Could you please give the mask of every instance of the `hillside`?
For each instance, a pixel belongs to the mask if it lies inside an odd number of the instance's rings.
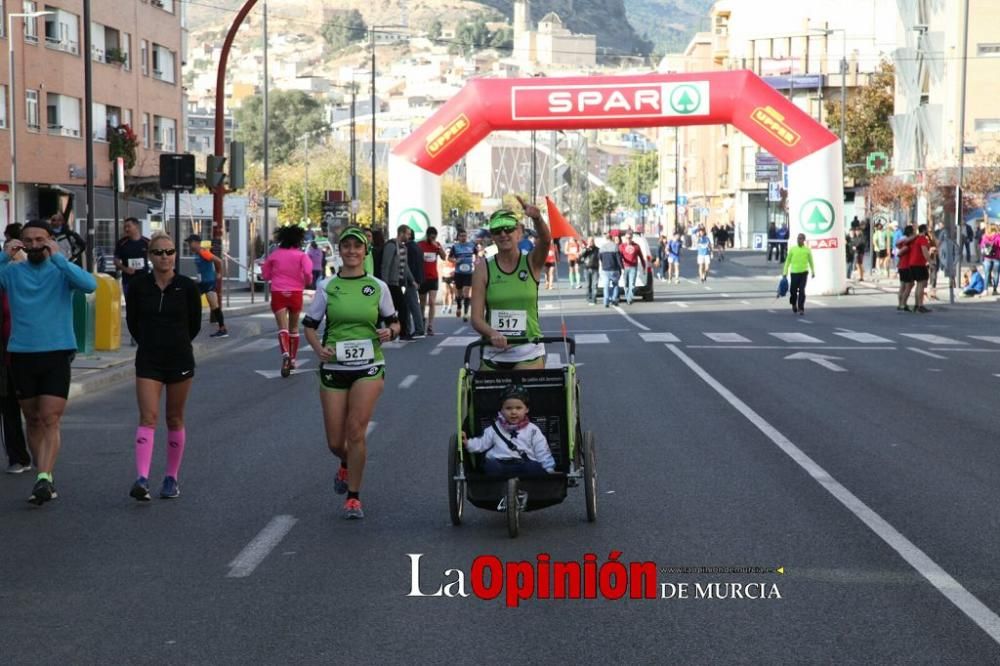
[[[617,54],[648,54],[654,49],[659,53],[683,48],[699,26],[705,24],[712,0],[532,0],[533,23],[550,11],[556,12],[571,31],[596,35],[601,52]],[[415,28],[426,28],[436,19],[448,18],[455,21],[481,14],[490,20],[512,19],[512,0],[332,0],[268,0],[269,15],[298,33],[318,32],[323,23],[323,9],[358,9],[368,24],[394,25],[405,21]],[[211,3],[191,3],[187,5],[189,29],[193,35],[216,31],[221,35],[244,0],[215,0]],[[259,20],[261,1],[250,15],[251,25]]]

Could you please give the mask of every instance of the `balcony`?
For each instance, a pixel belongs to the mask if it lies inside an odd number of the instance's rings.
[[[74,55],[79,55],[79,43],[74,41],[64,40],[57,38],[46,36],[45,40],[47,49],[48,48],[61,51]]]

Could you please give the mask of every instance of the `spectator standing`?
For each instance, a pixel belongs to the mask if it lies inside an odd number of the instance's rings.
[[[640,263],[644,272],[646,268],[646,261],[641,248],[634,240],[633,232],[630,230],[625,233],[625,241],[618,247],[621,254],[623,270],[625,278],[625,294],[626,302],[630,305],[632,305],[639,267]]]
[[[998,287],[998,282],[1000,282],[1000,236],[997,225],[989,224],[979,243],[979,249],[982,259],[983,269],[987,286],[991,288],[993,295],[997,295]],[[994,269],[996,270],[996,276],[993,275]]]
[[[581,255],[581,261],[583,264],[586,272],[587,286],[587,301],[589,305],[596,305],[596,294],[599,277],[600,261],[600,251],[596,242],[596,237],[590,237],[588,242]]]
[[[419,289],[424,279],[424,262],[422,250],[414,240],[415,236],[412,228],[407,227],[408,231],[407,244],[407,261],[415,284],[408,285],[405,291],[407,302],[407,307],[411,321],[411,331],[414,338],[425,338],[425,324],[420,303]]]
[[[772,257],[772,252],[776,257],[780,257],[780,251],[778,250],[777,235],[777,227],[773,222],[768,225],[767,234],[767,261],[770,262]]]
[[[779,262],[784,262],[786,259],[787,252],[789,248],[789,229],[787,224],[782,224],[777,231],[778,247],[780,254]]]
[[[881,222],[875,222],[872,238],[872,246],[874,266],[873,273],[873,278],[882,275],[888,276],[888,270],[887,266],[888,258],[889,238],[886,230]]]
[[[72,289],[90,293],[96,289],[96,279],[62,255],[48,224],[41,221],[31,221],[23,226],[21,239],[29,261],[14,262],[18,247],[9,247],[0,257],[0,285],[8,295],[11,309],[12,329],[9,346],[15,390],[27,423],[28,442],[39,472],[29,502],[41,505],[57,497],[52,475],[61,444],[60,422],[67,403],[71,373],[71,364],[77,345],[73,327]]]
[[[860,226],[852,227],[851,233],[852,235],[851,241],[853,246],[854,260],[854,265],[858,273],[858,280],[864,282],[864,269],[868,243],[864,229]]]
[[[927,226],[923,224],[918,226],[916,235],[910,242],[908,247],[911,276],[915,285],[915,311],[923,314],[931,311],[924,306],[925,292],[929,276],[929,265],[931,258],[930,243],[927,236]]]
[[[417,283],[410,269],[407,254],[407,244],[409,237],[409,228],[406,224],[398,226],[396,237],[383,246],[381,260],[381,272],[384,281],[387,285],[403,331],[399,337],[404,340],[412,340],[412,329],[408,329],[410,322],[407,301],[404,289],[411,286],[416,287]]]
[[[899,277],[899,300],[897,310],[911,312],[907,302],[914,285],[914,279],[910,267],[910,245],[914,238],[914,230],[912,225],[907,225],[900,233],[900,239],[894,243],[897,259],[897,265]]]
[[[10,364],[10,355],[7,350],[11,331],[11,319],[9,303],[6,292],[0,292],[0,299],[2,319],[0,323],[0,419],[2,419],[2,434],[4,446],[8,459],[8,466],[6,470],[8,474],[19,474],[30,471],[32,467],[31,459],[24,434],[21,411],[16,395]],[[13,252],[13,262],[25,261],[27,257],[19,237],[21,224],[9,225],[4,232],[18,235],[8,238],[4,250]]]
[[[605,242],[600,246],[599,253],[600,265],[605,274],[605,283],[603,287],[604,294],[603,299],[605,308],[609,308],[609,304],[619,305],[619,282],[622,270],[622,261],[618,246],[609,230]]]
[[[83,267],[84,256],[87,246],[86,241],[68,225],[62,213],[58,212],[49,218],[49,223],[53,236],[63,255],[71,262]]]
[[[319,281],[324,278],[326,255],[324,250],[320,249],[315,241],[311,241],[308,249],[306,253],[311,265],[312,282],[310,286],[315,290]]]

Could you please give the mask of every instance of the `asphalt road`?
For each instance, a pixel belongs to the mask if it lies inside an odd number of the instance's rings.
[[[1000,660],[1000,452],[991,402],[1000,378],[1000,316],[992,300],[938,308],[928,316],[895,312],[892,296],[870,288],[850,297],[809,299],[806,317],[795,317],[773,293],[775,278],[745,254],[716,265],[708,284],[657,285],[657,301],[612,309],[584,305],[580,291],[542,291],[543,328],[557,333],[561,315],[577,340],[584,426],[598,436],[599,521],[586,523],[582,488],[571,489],[564,504],[522,516],[522,536],[509,540],[502,515],[467,507],[465,525],[451,527],[447,513],[446,446],[454,418],[454,385],[467,327],[452,317],[439,318],[439,335],[387,350],[387,383],[370,435],[362,522],[344,522],[331,480],[336,466],[325,446],[314,373],[274,379],[278,355],[267,335],[199,366],[188,412],[188,442],[178,501],[137,504],[126,495],[133,478],[132,438],[137,417],[131,384],[73,401],[65,421],[63,450],[55,476],[61,498],[40,509],[26,504],[31,478],[0,478],[0,546],[6,570],[0,585],[0,626],[4,663],[327,663],[338,661],[397,663],[580,661],[590,663],[995,663]],[[623,560],[670,566],[784,567],[784,574],[658,573],[659,584],[688,584],[692,599],[530,600],[508,609],[500,599],[412,597],[411,554],[419,554],[420,590],[428,595],[463,571],[467,579],[476,556],[534,562],[539,553],[575,563],[594,552],[600,565],[616,550]],[[776,584],[781,599],[695,599],[695,586],[719,582]],[[154,458],[154,484],[163,470],[163,428]]]

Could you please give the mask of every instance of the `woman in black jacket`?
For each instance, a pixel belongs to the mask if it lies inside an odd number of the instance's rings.
[[[166,385],[166,418],[168,433],[167,465],[159,497],[166,499],[179,497],[177,478],[185,446],[184,409],[191,386],[195,365],[191,342],[198,333],[201,325],[201,297],[194,281],[176,272],[175,247],[173,240],[166,234],[158,233],[149,240],[149,258],[153,271],[130,282],[126,303],[126,317],[128,329],[138,346],[135,359],[136,391],[140,415],[135,441],[137,478],[129,495],[140,501],[148,501],[150,497],[148,482],[161,394]]]

